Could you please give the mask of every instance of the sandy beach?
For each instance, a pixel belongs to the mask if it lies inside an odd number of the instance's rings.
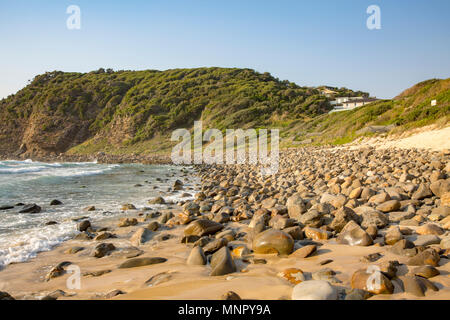
[[[450,299],[449,229],[447,185],[438,190],[432,185],[448,183],[448,154],[444,152],[406,151],[403,155],[394,149],[368,149],[364,147],[356,150],[313,148],[283,152],[280,171],[275,176],[260,178],[257,170],[247,167],[200,167],[201,187],[193,201],[182,201],[170,208],[158,210],[126,210],[129,225],[115,219],[99,224],[94,220],[76,237],[24,263],[10,264],[0,271],[0,289],[17,299],[190,299],[196,300],[221,299],[231,290],[242,299],[274,299],[289,300],[295,298],[294,287],[300,283],[326,282],[331,285],[338,299]],[[389,292],[375,293],[359,286],[354,278],[359,270],[366,270],[370,266],[379,266]],[[129,268],[118,267],[124,262],[142,258],[164,258],[157,262]],[[67,266],[74,266],[80,270],[80,289],[74,289],[66,284],[74,275]],[[377,162],[394,164],[407,162],[411,168],[376,172],[381,166]],[[366,159],[362,166],[371,170],[347,172],[351,165],[341,159],[358,161],[357,156]],[[231,253],[219,262],[219,274],[212,276],[212,259],[222,251]],[[196,247],[208,258],[199,263],[187,263]],[[201,229],[199,222],[208,222],[219,229],[213,232],[195,233]],[[92,256],[101,243],[114,245],[98,258]],[[346,170],[331,175],[327,166],[334,163]],[[265,236],[264,249],[259,248],[258,239],[270,232],[279,233],[275,236]],[[278,237],[285,237],[293,243],[286,253],[284,244]],[[246,193],[247,188],[255,190],[254,183],[266,186],[258,192]],[[412,263],[413,258],[421,257],[424,251],[433,257]],[[61,266],[58,273],[48,276],[57,265]],[[425,180],[417,179],[419,170],[423,172]],[[289,272],[301,275],[293,279],[287,276]],[[233,270],[227,270],[226,261],[233,264]],[[187,229],[198,223],[192,234]],[[418,269],[422,265],[430,275]],[[418,286],[411,285],[411,279],[418,282]],[[418,163],[432,164],[419,168]],[[418,159],[416,164],[405,158]],[[392,203],[396,208],[384,209]],[[312,168],[322,168],[314,174]],[[298,184],[290,187],[293,180]],[[92,240],[95,235],[101,239]]]

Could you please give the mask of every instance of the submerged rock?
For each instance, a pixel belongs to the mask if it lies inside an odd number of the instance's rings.
[[[23,206],[23,208],[18,212],[21,213],[40,213],[41,211],[41,207],[36,204],[30,204]]]

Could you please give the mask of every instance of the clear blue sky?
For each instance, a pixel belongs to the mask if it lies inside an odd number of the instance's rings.
[[[431,78],[450,78],[450,1],[446,0],[338,0],[293,1],[235,0],[141,0],[116,1],[110,0],[41,0],[37,1],[0,0],[0,98],[16,92],[37,74],[55,70],[87,72],[101,67],[132,70],[211,66],[230,67],[247,67],[304,85],[314,86],[321,85],[343,86],[369,92],[377,97],[390,98],[417,82]],[[381,30],[367,30],[367,6],[377,4],[381,9]],[[67,7],[72,4],[78,5],[81,10],[81,30],[67,30]]]

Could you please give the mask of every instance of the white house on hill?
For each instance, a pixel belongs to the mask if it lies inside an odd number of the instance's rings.
[[[357,99],[352,99],[342,103],[343,109],[347,110],[359,107],[373,102],[378,100],[379,99],[371,98],[361,98]]]
[[[330,113],[334,112],[350,110],[373,102],[379,100],[375,98],[355,97],[337,97],[335,101],[331,101],[330,103],[331,105],[335,105],[334,109],[330,111]]]

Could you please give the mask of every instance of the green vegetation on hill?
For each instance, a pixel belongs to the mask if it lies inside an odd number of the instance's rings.
[[[203,119],[205,128],[243,128],[270,125],[274,123],[284,126],[293,119],[311,118],[331,110],[329,99],[313,88],[299,86],[289,81],[281,81],[266,73],[258,73],[250,69],[224,68],[199,68],[195,69],[176,69],[164,71],[114,71],[101,69],[90,73],[68,73],[56,71],[36,76],[28,86],[0,102],[0,120],[7,125],[0,132],[0,150],[12,152],[23,144],[29,152],[63,152],[82,143],[80,147],[73,150],[87,152],[125,148],[127,153],[130,147],[140,143],[148,147],[148,141],[168,134],[176,128],[190,128],[195,120]],[[138,152],[144,151],[140,145]]]
[[[309,121],[298,123],[290,129],[291,133],[300,132],[295,136],[295,140],[300,141],[310,138],[312,143],[324,143],[341,144],[350,142],[359,137],[374,134],[376,130],[397,133],[414,128],[432,124],[443,125],[447,124],[450,119],[450,78],[445,80],[433,79],[422,82],[408,89],[392,100],[382,100],[351,110],[321,115]],[[431,105],[431,100],[436,100],[436,106]],[[372,126],[375,130],[363,130]]]
[[[192,128],[194,121],[203,120],[203,129],[216,128],[221,130],[243,128],[280,128],[282,141],[287,145],[291,142],[307,140],[311,143],[344,143],[364,134],[360,130],[369,125],[394,125],[403,129],[432,123],[438,121],[447,123],[449,112],[449,80],[428,80],[409,89],[393,100],[383,100],[350,111],[328,114],[332,107],[328,101],[337,96],[368,96],[368,93],[343,88],[325,87],[313,88],[300,86],[288,81],[281,81],[266,73],[259,73],[249,69],[225,68],[198,68],[190,69],[131,71],[116,71],[100,69],[89,73],[70,73],[55,71],[36,76],[25,88],[0,101],[0,153],[25,155],[48,154],[64,152],[90,154],[100,151],[110,153],[163,153],[169,151],[173,144],[170,140],[171,132],[177,128]],[[324,88],[337,92],[329,97],[321,93]],[[436,99],[438,104],[435,108],[430,105],[431,99]]]

